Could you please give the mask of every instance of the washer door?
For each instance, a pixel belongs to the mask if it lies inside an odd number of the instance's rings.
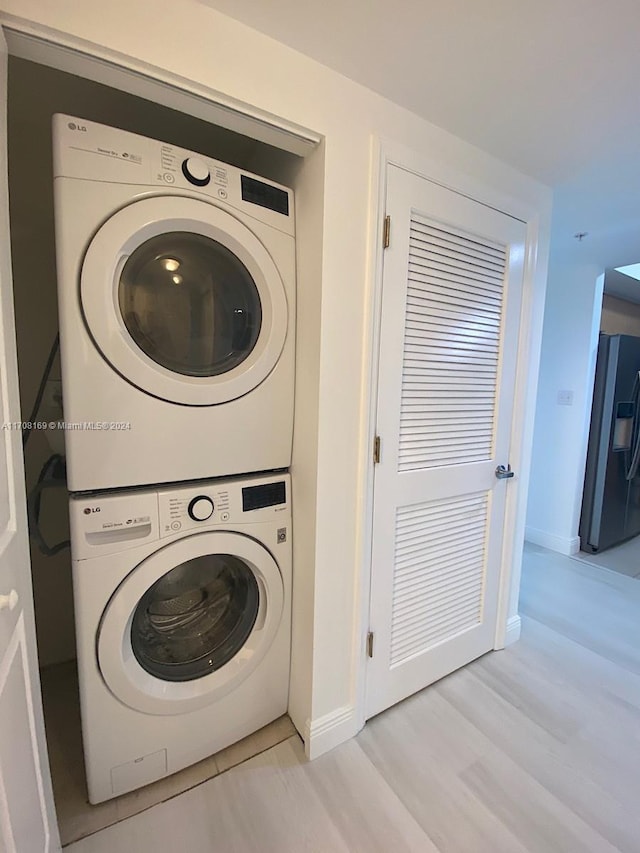
[[[143,391],[170,402],[198,406],[220,404],[247,394],[266,378],[279,360],[287,334],[288,310],[283,282],[268,251],[256,236],[230,213],[195,198],[167,196],[142,199],[118,211],[97,231],[86,252],[81,271],[80,292],[82,308],[90,334],[105,359],[125,379]]]
[[[118,699],[131,708],[150,714],[177,714],[203,707],[230,692],[254,671],[272,644],[283,614],[284,592],[279,568],[270,553],[254,540],[241,534],[229,532],[207,532],[192,535],[170,544],[148,557],[131,572],[114,592],[103,614],[97,637],[98,664],[107,686]]]

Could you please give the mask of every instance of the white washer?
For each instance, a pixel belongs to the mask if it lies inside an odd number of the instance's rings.
[[[295,299],[295,247],[292,191],[236,168],[167,144],[58,113],[53,120],[56,239],[64,412],[69,490],[89,491],[271,470],[290,466],[293,422]]]
[[[290,478],[286,475],[198,483],[161,491],[143,490],[70,498],[75,609],[83,741],[90,802],[97,803],[155,781],[215,753],[284,714],[287,710],[290,661],[291,545]]]

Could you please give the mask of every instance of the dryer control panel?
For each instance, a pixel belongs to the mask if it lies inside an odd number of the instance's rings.
[[[107,183],[137,185],[141,191],[151,190],[165,194],[198,194],[217,206],[234,208],[287,234],[294,235],[294,198],[292,190],[262,177],[196,152],[168,143],[65,114],[55,114],[53,118],[54,178],[69,178]]]

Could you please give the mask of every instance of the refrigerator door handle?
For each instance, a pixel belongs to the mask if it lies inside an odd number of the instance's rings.
[[[629,463],[626,470],[626,480],[630,481],[637,475],[640,462],[640,422],[638,416],[638,406],[640,402],[640,371],[637,372],[635,379],[631,397],[634,407],[633,421],[631,431],[631,455]]]

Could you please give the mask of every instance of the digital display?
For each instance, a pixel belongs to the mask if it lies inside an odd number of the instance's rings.
[[[243,511],[245,512],[286,503],[286,485],[284,480],[272,483],[249,487],[242,488]]]
[[[289,200],[288,193],[283,190],[244,175],[241,175],[241,185],[242,199],[251,203],[267,208],[284,215],[289,215]]]

